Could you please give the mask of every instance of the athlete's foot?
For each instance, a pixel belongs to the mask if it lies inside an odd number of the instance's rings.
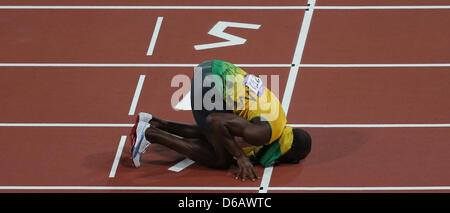
[[[129,135],[131,144],[131,149],[130,153],[131,151],[131,154],[136,141],[136,131],[140,118],[139,114],[136,118],[135,124],[134,125],[131,130]]]
[[[133,163],[136,168],[139,168],[141,163],[141,158],[143,154],[144,153],[145,153],[150,143],[145,137],[145,130],[151,125],[147,122],[141,121],[139,121],[136,126],[135,139],[132,145],[132,159]]]
[[[129,137],[130,135],[131,145],[131,151],[129,152],[133,153],[133,149],[135,145],[136,141],[136,137],[137,133],[136,134],[138,123],[141,121],[148,123],[149,123],[152,118],[152,115],[148,113],[142,112],[140,112],[137,116],[134,126],[132,128]]]
[[[149,123],[153,116],[151,116],[153,115],[148,113],[142,112],[140,112],[138,116],[138,117],[140,120],[141,121],[148,123]]]

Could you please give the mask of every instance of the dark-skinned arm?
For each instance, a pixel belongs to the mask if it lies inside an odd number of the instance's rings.
[[[231,135],[240,137],[244,139],[249,145],[259,146],[267,144],[270,140],[271,134],[270,126],[264,121],[260,121],[259,119],[255,119],[251,121],[245,119],[237,116],[225,121],[225,125],[231,134]]]
[[[252,163],[250,161],[243,151],[241,147],[235,142],[227,127],[220,121],[214,122],[214,128],[215,132],[220,134],[217,138],[224,146],[227,151],[236,159],[239,169],[235,179],[240,179],[243,181],[245,181],[247,177],[254,181],[259,178],[255,171],[254,171]]]
[[[221,138],[217,138],[224,144],[225,149],[235,158],[240,169],[239,173],[237,177],[243,180],[248,176],[253,180],[258,177],[254,171],[253,166],[248,158],[245,154],[242,149],[239,145],[234,139],[234,137],[242,137],[250,144],[258,146],[265,144],[269,140],[270,136],[270,127],[263,123],[253,123],[236,115],[227,113],[219,113],[221,114],[216,114],[210,117],[210,122],[214,127],[216,133],[220,133]]]

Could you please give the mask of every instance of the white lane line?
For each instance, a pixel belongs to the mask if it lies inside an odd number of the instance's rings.
[[[144,81],[146,76],[144,75],[140,75],[140,77],[138,81],[136,88],[129,111],[128,115],[134,115],[137,105],[142,88]]]
[[[194,163],[196,162],[188,158],[185,158],[185,159],[179,162],[173,166],[168,169],[168,170],[176,172],[179,172],[188,167]]]
[[[114,178],[116,173],[117,168],[122,154],[123,149],[127,136],[121,136],[121,137],[117,150],[115,158],[113,162],[113,163],[109,176],[109,178]]]
[[[334,68],[344,67],[346,68],[357,67],[361,68],[366,67],[449,67],[450,63],[428,63],[424,64],[301,64],[300,67],[315,67]]]
[[[255,191],[259,189],[258,187],[173,187],[151,186],[0,186],[0,190],[131,190],[135,191],[142,190],[179,190],[194,191],[198,190],[211,191]],[[409,186],[405,187],[399,186],[401,187],[269,187],[268,190],[271,191],[337,191],[421,191],[450,190],[450,186]]]
[[[400,9],[450,9],[450,5],[439,5],[419,6],[412,5],[408,6],[315,6],[315,9],[322,10],[381,10]]]
[[[165,64],[159,63],[154,64],[148,63],[144,64],[132,63],[0,63],[0,67],[195,67],[199,64],[183,64],[169,63]],[[291,64],[235,64],[236,66],[243,67],[291,67]]]
[[[0,67],[194,67],[199,64],[178,64],[172,63],[162,64],[158,63],[152,64],[148,63],[146,64],[114,63],[0,63]],[[302,67],[322,67],[326,68],[353,67],[450,67],[450,63],[423,63],[421,64],[295,64],[295,66]],[[236,64],[236,66],[241,67],[288,67],[293,68],[292,64]]]
[[[161,9],[167,10],[187,10],[191,9],[196,10],[303,10],[308,8],[308,6],[0,6],[0,9],[32,9],[36,10],[43,9],[52,9],[56,10],[60,9],[83,10],[144,10],[142,9],[150,10],[163,10]]]
[[[308,33],[312,18],[316,1],[314,0],[308,0],[308,4],[310,5],[309,10],[305,11],[297,43],[292,61],[293,67],[291,67],[288,78],[286,86],[281,105],[287,115],[289,107],[297,76],[299,70],[299,66],[301,63],[303,52],[305,46]],[[261,182],[260,187],[259,193],[267,193],[268,188],[270,184],[270,180],[272,175],[273,170],[273,166],[269,166],[264,169],[264,171]]]
[[[153,53],[159,33],[162,24],[163,18],[164,17],[158,17],[155,25],[154,29],[149,46],[147,53],[147,56],[151,56]]]
[[[207,191],[214,190],[225,191],[230,190],[228,191],[243,190],[254,191],[258,190],[258,187],[170,187],[148,186],[0,186],[0,190],[187,190],[185,191],[203,190]]]
[[[0,127],[133,127],[134,124],[123,124],[103,123],[0,123]]]
[[[77,63],[0,63],[0,67],[194,67],[198,65],[199,64],[153,64],[145,63],[147,64],[131,63]]]
[[[450,127],[450,124],[288,124],[289,126],[294,127],[325,128],[435,128],[446,127]]]
[[[416,191],[431,190],[450,190],[450,186],[411,186],[409,187],[270,187],[269,190],[291,191],[410,191],[414,190],[412,191],[418,190]]]
[[[310,8],[307,6],[0,6],[0,9],[5,10],[15,9],[38,10],[46,9],[57,10],[112,10],[165,10],[209,10],[304,10]],[[315,6],[315,9],[322,10],[368,10],[403,9],[450,9],[450,5],[434,5],[422,6],[411,5],[407,6]]]
[[[415,124],[406,123],[402,124],[287,124],[288,126],[297,127],[320,128],[435,128],[450,127],[450,123],[425,124]],[[0,127],[113,127],[120,128],[129,127],[133,127],[134,124],[116,123],[117,124],[111,123],[0,123]]]

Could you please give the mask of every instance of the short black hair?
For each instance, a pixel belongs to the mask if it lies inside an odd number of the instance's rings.
[[[306,131],[302,129],[298,128],[293,128],[293,143],[291,149],[292,151],[296,153],[297,160],[299,161],[307,157],[311,151],[311,146],[312,140],[310,134]]]

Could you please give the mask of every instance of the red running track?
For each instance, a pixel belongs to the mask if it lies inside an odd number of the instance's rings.
[[[358,9],[354,10],[302,9],[237,10],[143,9],[114,10],[106,9],[89,10],[81,9],[5,9],[0,7],[0,107],[0,172],[0,191],[5,192],[187,192],[256,192],[260,191],[277,192],[364,192],[369,191],[450,192],[449,144],[449,94],[450,32],[447,27],[450,23],[449,9]],[[256,182],[240,182],[233,179],[233,169],[225,171],[212,170],[194,164],[177,173],[167,169],[185,158],[163,146],[153,145],[144,157],[142,169],[131,168],[127,143],[120,156],[114,177],[110,177],[121,136],[126,135],[134,118],[129,113],[139,77],[145,75],[135,112],[146,111],[167,119],[193,123],[191,112],[173,109],[170,100],[177,87],[171,87],[172,77],[181,74],[192,76],[194,65],[209,59],[220,59],[239,64],[250,73],[279,76],[281,101],[288,84],[294,85],[288,112],[288,124],[304,126],[313,136],[312,154],[299,164],[275,166],[271,175],[259,165],[255,171],[265,178]],[[227,28],[226,32],[246,39],[246,44],[197,51],[193,45],[223,41],[206,33],[219,21],[239,22],[262,25],[258,30]],[[439,5],[442,1],[366,1],[351,3],[340,1],[316,0],[317,6],[384,6]],[[307,2],[288,1],[275,5],[262,1],[235,3],[198,1],[188,5],[182,3],[169,5],[152,2],[152,6],[306,6]],[[158,17],[164,17],[152,56],[145,55]],[[151,5],[145,1],[96,1],[95,5],[128,6]],[[92,2],[40,1],[39,5],[87,5]],[[30,1],[3,1],[2,5],[30,5]],[[298,48],[297,41],[306,34],[305,49]],[[353,127],[332,128],[326,124],[353,124]],[[301,30],[304,23],[311,24],[308,31]],[[289,74],[298,71],[297,78],[289,78]],[[302,61],[292,61],[300,53]],[[384,124],[400,124],[395,129]],[[313,15],[309,23],[306,14]],[[379,125],[370,128],[366,124]]]

